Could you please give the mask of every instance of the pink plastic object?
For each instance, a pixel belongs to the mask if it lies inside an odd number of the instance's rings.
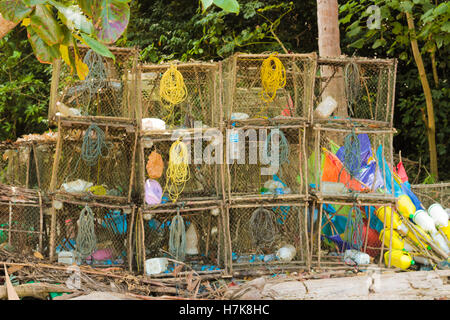
[[[145,185],[145,200],[148,205],[154,205],[159,204],[161,203],[162,193],[162,189],[160,185],[156,180],[148,179],[147,178]]]
[[[107,260],[111,260],[113,255],[112,250],[110,249],[101,249],[96,251],[85,260],[94,260],[98,261]]]

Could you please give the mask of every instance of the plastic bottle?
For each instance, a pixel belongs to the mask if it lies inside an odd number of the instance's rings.
[[[431,234],[431,237],[435,243],[437,243],[440,248],[449,256],[450,250],[447,244],[447,240],[438,232],[437,231]]]
[[[392,239],[392,249],[400,250],[413,251],[414,248],[409,244],[394,230],[393,232]],[[381,242],[384,236],[384,246],[388,248],[389,248],[390,242],[390,230],[381,230],[380,235],[380,240]]]
[[[433,203],[428,209],[428,213],[433,220],[435,224],[436,227],[442,226],[447,227],[448,225],[448,217],[447,213],[442,206],[438,203]]]
[[[416,245],[421,248],[431,250],[431,248],[427,247],[425,248],[421,245],[419,241],[415,235],[412,231],[409,231],[406,236],[408,238]],[[420,231],[422,231],[418,234],[421,235],[427,239],[428,241],[432,241],[430,237],[420,226],[416,225],[415,228],[416,228]]]
[[[436,229],[433,219],[428,215],[426,211],[422,210],[418,210],[415,214],[410,216],[410,217],[414,222],[414,223],[418,225],[425,231],[431,233],[435,233]]]
[[[382,223],[383,221],[384,223],[384,217],[386,214],[386,226],[390,227],[391,223],[390,219],[391,219],[392,208],[383,206],[378,209],[375,213]],[[405,235],[407,234],[408,230],[408,228],[404,225],[400,219],[399,215],[394,211],[393,214],[393,228],[397,230],[401,233]]]
[[[432,264],[429,259],[425,258],[421,256],[418,256],[414,255],[413,258],[416,263],[421,263],[419,264],[427,265],[427,266]]]
[[[352,250],[346,250],[344,254],[344,260],[349,259],[356,263],[358,265],[365,265],[370,264],[370,256],[367,254],[356,250],[350,249]]]
[[[238,160],[239,158],[239,131],[236,129],[234,128],[230,130],[229,137],[229,159],[232,160]]]
[[[441,229],[446,236],[448,241],[449,240],[450,242],[450,224],[446,227],[440,227],[440,231]]]
[[[414,261],[409,253],[405,251],[399,250],[391,250],[393,251],[388,251],[384,253],[385,263],[387,267],[389,264],[389,256],[390,252],[392,252],[391,259],[391,266],[393,266],[401,269],[404,270],[408,269],[410,266],[415,264],[415,261]]]
[[[405,218],[409,218],[412,213],[413,215],[416,211],[416,208],[409,197],[406,195],[400,195],[397,200],[397,206],[398,212],[404,216]]]
[[[325,119],[327,118],[333,113],[337,106],[337,101],[330,96],[327,96],[317,107],[314,112],[314,116],[317,118]]]

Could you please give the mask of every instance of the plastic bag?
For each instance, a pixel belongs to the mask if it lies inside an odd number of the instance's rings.
[[[155,151],[152,151],[148,158],[148,160],[146,166],[147,173],[150,179],[156,179],[160,178],[163,172],[164,167],[164,163],[160,154]]]

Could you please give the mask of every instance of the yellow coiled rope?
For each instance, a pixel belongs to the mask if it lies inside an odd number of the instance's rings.
[[[189,179],[190,175],[188,163],[188,150],[186,144],[179,139],[172,144],[169,153],[169,162],[168,167],[166,171],[166,184],[164,189],[168,194],[170,199],[174,202],[176,202],[179,196],[183,191],[186,183]]]
[[[171,65],[167,71],[163,74],[160,82],[160,86],[159,90],[161,102],[164,108],[168,111],[168,115],[163,119],[169,123],[173,120],[174,112],[174,106],[182,102],[186,99],[187,95],[187,89],[182,75],[177,69],[175,65]]]
[[[267,103],[274,101],[278,89],[285,87],[286,83],[286,71],[284,66],[280,59],[276,57],[277,53],[273,53],[267,58],[263,62],[261,68],[261,78],[263,89],[260,93],[261,99]]]

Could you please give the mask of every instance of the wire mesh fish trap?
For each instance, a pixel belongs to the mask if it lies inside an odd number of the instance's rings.
[[[131,227],[134,212],[132,206],[108,206],[87,202],[79,202],[71,200],[54,200],[53,205],[55,207],[56,222],[51,231],[54,236],[54,243],[51,249],[54,256],[65,255],[70,251],[73,261],[83,265],[100,266],[124,266],[128,264],[130,251]],[[89,216],[90,214],[90,219],[89,224],[85,222]]]
[[[396,60],[371,59],[355,57],[345,57],[341,58],[318,58],[317,71],[314,89],[314,108],[313,116],[314,122],[357,122],[374,125],[381,127],[392,127],[393,123],[395,87],[397,64]],[[325,99],[332,97],[336,103],[331,103]]]
[[[286,268],[290,266],[308,266],[309,248],[308,239],[306,235],[306,212],[307,204],[292,203],[288,202],[277,204],[273,203],[261,205],[251,204],[232,206],[228,207],[229,246],[228,250],[231,252],[229,262],[234,270],[245,268],[266,268],[270,270],[280,268]]]
[[[32,169],[35,174],[34,182],[34,186],[36,186],[41,190],[47,192],[50,185],[51,178],[54,159],[56,151],[56,141],[50,141],[46,142],[35,142],[32,147],[33,147],[33,152],[36,160]]]
[[[186,265],[178,270],[178,274],[194,270],[200,274],[204,273],[219,272],[225,267],[223,223],[222,211],[219,206],[209,205],[210,206],[163,207],[150,210],[141,210],[137,221],[135,242],[136,256],[135,260],[139,271],[146,272],[145,261],[148,259],[164,257],[182,262]],[[174,219],[178,214],[182,218],[178,221],[183,226],[184,230],[183,236],[185,240],[182,246],[182,242],[176,241],[178,235],[173,229]],[[178,263],[169,260],[169,264],[162,275],[169,275],[173,273]]]
[[[417,196],[424,206],[427,208],[434,203],[440,203],[443,208],[450,208],[450,182],[442,182],[444,183],[432,184],[427,185],[423,184],[411,185],[411,189]]]
[[[393,199],[391,192],[394,185],[394,176],[390,167],[393,162],[393,139],[394,129],[366,129],[357,127],[344,129],[315,125],[312,131],[313,139],[311,139],[307,147],[308,151],[308,181],[311,192],[321,199]]]
[[[26,187],[30,187],[30,178],[31,166],[33,161],[31,145],[14,143],[2,143],[0,146],[0,183],[13,186]]]
[[[306,176],[307,168],[305,148],[306,128],[301,126],[282,126],[280,127],[262,127],[257,129],[249,128],[245,130],[241,128],[228,130],[227,135],[226,158],[227,164],[226,182],[228,198],[232,200],[242,200],[256,198],[305,198],[307,194],[307,187]],[[233,135],[238,137],[233,140]]]
[[[203,125],[210,127],[217,127],[219,122],[218,102],[219,98],[219,83],[218,64],[214,63],[203,63],[199,62],[185,63],[174,63],[173,64],[151,65],[142,65],[139,67],[140,77],[139,89],[141,118],[159,118],[165,121],[167,127],[178,128],[193,128],[195,120],[199,122]],[[181,80],[170,87],[161,86],[163,75],[169,70],[172,65],[181,76],[176,80]],[[174,90],[183,90],[183,82],[185,86],[185,96],[180,98],[179,103],[174,104],[166,100],[164,94],[161,97],[161,90],[170,95],[174,93]],[[169,77],[175,77],[174,73]]]
[[[271,86],[265,85],[266,81],[261,71],[264,60],[272,56],[268,54],[248,54],[238,53],[222,62],[223,94],[222,102],[224,107],[224,120],[228,122],[251,123],[264,121],[266,119],[273,119],[280,122],[291,122],[300,120],[309,121],[312,108],[314,79],[316,70],[316,54],[278,54],[274,56],[280,60],[281,65],[270,64],[267,82],[271,84],[270,68],[274,71],[280,69],[284,72],[280,75],[285,81],[280,83],[268,93],[264,89]]]
[[[357,263],[350,258],[345,258],[344,254],[346,250],[354,250],[365,253],[370,257],[369,263],[382,264],[384,250],[389,250],[390,246],[389,240],[385,241],[386,237],[380,237],[381,230],[391,230],[388,222],[380,220],[375,212],[381,207],[395,207],[395,200],[390,201],[372,201],[370,202],[362,201],[327,200],[315,200],[309,208],[307,215],[307,232],[311,249],[311,264],[320,268],[329,269],[346,266],[351,267]]]
[[[80,57],[90,70],[85,80],[80,80],[76,74],[70,72],[70,67],[58,60],[53,67],[53,77],[51,89],[51,98],[49,112],[49,120],[54,122],[54,117],[58,112],[62,116],[71,118],[88,117],[111,117],[134,120],[136,116],[135,108],[137,102],[136,95],[137,77],[137,63],[139,52],[136,48],[127,48],[109,47],[110,51],[114,54],[115,60],[101,56],[85,46],[78,46]]]
[[[44,200],[38,191],[14,187],[10,188],[1,184],[0,191],[0,242],[4,249],[19,254],[31,255],[35,250],[44,255],[48,252],[48,235],[49,227],[44,216],[45,206]]]
[[[139,180],[142,203],[143,208],[149,208],[160,203],[179,201],[178,202],[201,200],[216,199],[222,194],[221,189],[220,166],[222,159],[222,144],[213,145],[216,141],[202,135],[206,132],[201,130],[198,137],[196,132],[181,130],[179,134],[173,135],[169,132],[159,135],[155,134],[142,136],[140,140]],[[168,180],[169,162],[171,158],[171,151],[175,142],[182,137],[181,142],[186,146],[187,154],[186,162],[187,166],[187,170],[186,181],[183,187],[178,188],[181,192],[177,197],[172,191],[172,180]],[[150,176],[152,170],[148,157],[155,152],[160,155],[163,163],[163,168],[159,176]],[[211,133],[218,134],[219,139],[221,136],[221,132],[217,130]],[[173,149],[172,155],[177,150]],[[174,163],[178,160],[173,158]]]
[[[54,186],[49,187],[51,192],[73,196],[107,199],[121,203],[130,201],[135,165],[135,153],[137,146],[137,133],[133,127],[111,127],[107,125],[98,125],[91,126],[82,125],[73,127],[59,126],[59,132],[61,141],[59,153],[54,162]]]

